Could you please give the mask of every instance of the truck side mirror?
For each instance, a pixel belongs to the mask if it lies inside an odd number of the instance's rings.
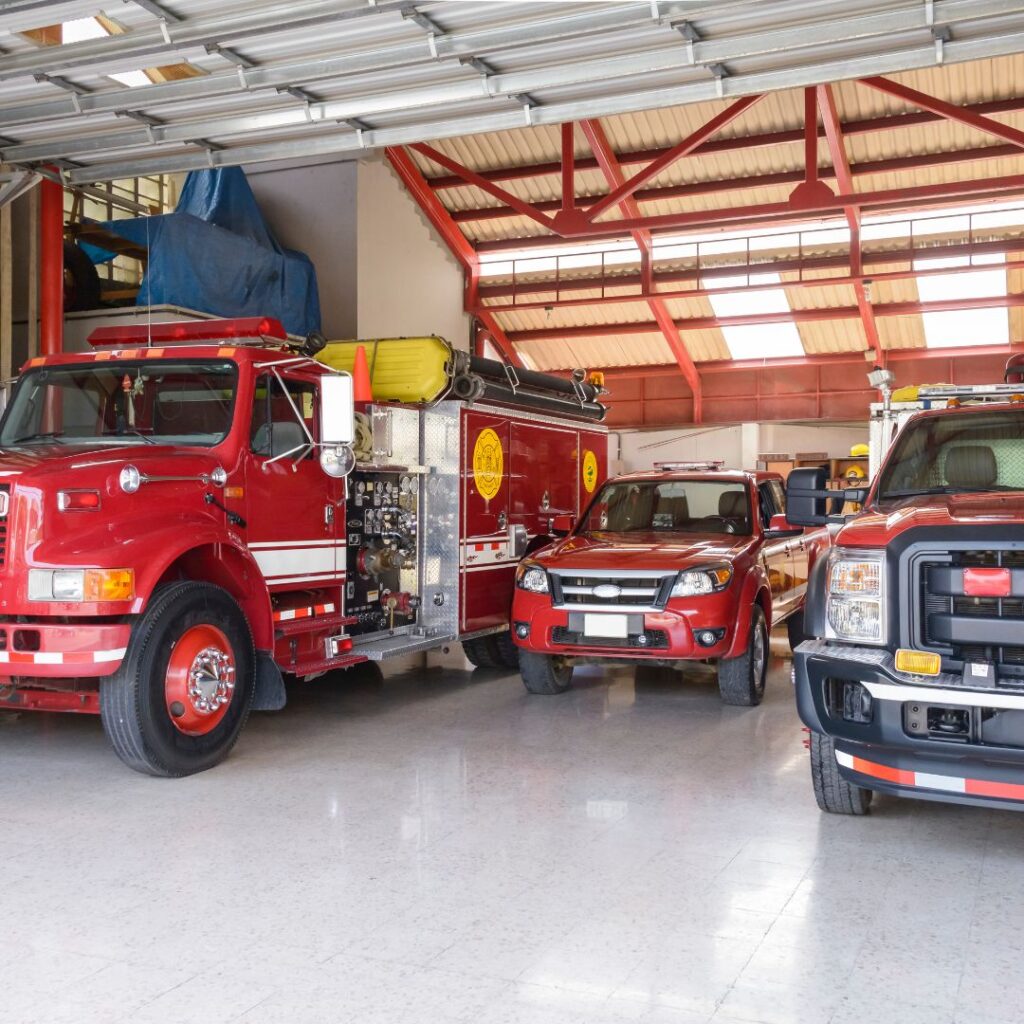
[[[846,489],[827,489],[827,472],[823,467],[794,469],[790,471],[787,482],[787,519],[791,525],[806,526],[843,522],[846,518],[841,513],[842,506],[847,502],[864,503],[868,492],[866,488]]]
[[[574,524],[574,518],[571,514],[563,513],[554,516],[551,520],[551,533],[556,536],[566,536],[572,531]]]
[[[764,535],[766,539],[779,539],[801,535],[803,531],[802,527],[792,525],[788,520],[786,514],[782,513],[777,513],[772,516],[769,526]]]
[[[354,439],[354,404],[353,381],[350,375],[330,373],[320,377],[320,464],[326,475],[337,478],[346,477],[355,466],[355,457],[351,446]]]
[[[354,412],[353,379],[347,374],[326,373],[322,376],[320,382],[320,443],[326,447],[350,444],[354,441]]]

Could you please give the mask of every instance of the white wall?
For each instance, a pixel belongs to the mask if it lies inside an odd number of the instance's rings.
[[[387,163],[379,158],[360,162],[358,176],[357,264],[358,268],[357,333],[361,338],[440,335],[462,350],[469,347],[470,318],[463,312],[464,272]]]
[[[848,457],[852,445],[867,442],[867,424],[821,424],[746,423],[719,427],[712,426],[670,430],[640,431],[621,431],[618,436],[619,463],[612,471],[625,472],[650,469],[654,462],[671,461],[722,460],[727,467],[753,469],[759,453],[825,452],[830,457]]]
[[[357,167],[355,162],[336,161],[303,167],[269,167],[258,165],[246,168],[246,173],[260,208],[278,242],[284,247],[306,253],[315,265],[320,300],[322,331],[328,339],[355,337],[357,327],[357,278],[356,233]]]

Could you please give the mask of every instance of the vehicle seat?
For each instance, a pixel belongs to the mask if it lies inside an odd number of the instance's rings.
[[[656,516],[667,514],[671,516],[672,528],[677,529],[687,524],[689,520],[688,498],[684,495],[677,497],[660,497],[656,509]]]
[[[944,470],[946,481],[950,486],[972,489],[990,487],[996,483],[998,476],[998,468],[993,449],[984,445],[965,445],[949,449],[946,455]]]
[[[733,525],[736,533],[744,533],[749,532],[747,501],[746,494],[741,490],[735,490],[722,493],[719,499],[718,515]]]
[[[286,420],[270,424],[264,423],[257,430],[253,438],[252,447],[255,454],[271,457],[275,457],[294,450],[308,443],[308,438],[300,425],[295,420]]]

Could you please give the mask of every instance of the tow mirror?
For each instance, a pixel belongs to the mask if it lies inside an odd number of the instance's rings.
[[[846,518],[841,511],[846,502],[864,503],[868,492],[866,488],[846,489],[827,489],[828,478],[826,469],[819,467],[790,470],[787,482],[787,520],[791,525],[806,526],[843,522]]]
[[[801,535],[803,531],[802,527],[792,525],[788,520],[786,514],[782,513],[777,513],[772,516],[768,529],[765,532],[765,538],[770,540],[797,536]]]
[[[571,514],[563,513],[554,516],[551,520],[551,533],[556,536],[566,536],[571,533],[574,525],[574,519]]]
[[[351,446],[354,439],[354,402],[352,377],[346,374],[324,374],[320,381],[320,465],[327,475],[338,478],[346,477],[355,466],[355,457]]]

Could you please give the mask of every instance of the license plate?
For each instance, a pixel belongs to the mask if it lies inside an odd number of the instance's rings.
[[[584,634],[588,636],[607,638],[620,638],[624,639],[628,637],[628,616],[624,614],[585,614],[584,619]]]

